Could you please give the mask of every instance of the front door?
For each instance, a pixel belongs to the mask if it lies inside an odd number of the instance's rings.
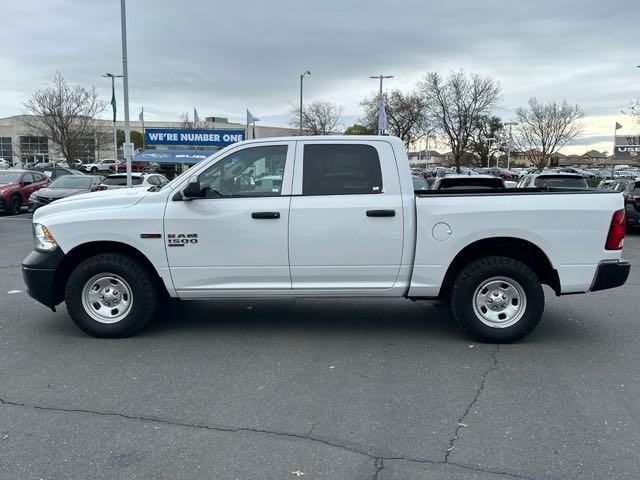
[[[275,292],[292,287],[289,269],[287,232],[295,142],[264,142],[266,143],[239,146],[198,174],[203,197],[187,201],[168,199],[164,227],[168,260],[175,288],[181,297],[225,296],[235,294],[250,294],[257,290]]]
[[[297,143],[293,193],[291,204],[289,237],[292,284],[295,290],[345,293],[389,289],[393,286],[399,274],[403,245],[403,219],[402,198],[394,154],[389,143],[382,141],[373,141],[359,143],[318,140]]]

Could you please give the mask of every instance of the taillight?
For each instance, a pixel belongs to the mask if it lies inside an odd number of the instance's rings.
[[[605,250],[620,250],[623,248],[625,232],[625,210],[620,210],[615,212],[612,218],[605,246]]]

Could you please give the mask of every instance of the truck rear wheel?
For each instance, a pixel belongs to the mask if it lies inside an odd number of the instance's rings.
[[[538,276],[524,263],[509,257],[491,256],[471,262],[461,270],[454,283],[451,293],[451,308],[454,318],[477,340],[489,343],[507,343],[519,340],[532,331],[540,321],[544,310],[544,293]]]
[[[65,291],[65,301],[68,312],[75,324],[86,333],[94,337],[113,338],[130,336],[138,332],[153,318],[158,298],[157,287],[151,274],[140,262],[129,256],[116,253],[107,253],[90,257],[79,264],[72,272],[68,280]]]

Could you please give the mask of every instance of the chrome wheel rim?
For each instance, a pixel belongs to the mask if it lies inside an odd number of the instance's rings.
[[[478,319],[484,324],[493,328],[507,328],[517,323],[522,317],[526,311],[527,301],[526,295],[521,285],[516,281],[510,278],[504,277],[493,277],[482,282],[475,292],[473,298],[473,303],[474,311]]]
[[[128,283],[120,276],[110,273],[102,273],[94,276],[87,281],[84,286],[82,292],[82,301],[83,307],[88,315],[99,323],[110,324],[117,323],[127,316],[131,309],[133,304],[133,300],[132,291]]]

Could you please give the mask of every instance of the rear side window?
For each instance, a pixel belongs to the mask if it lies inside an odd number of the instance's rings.
[[[309,195],[382,194],[382,177],[379,157],[376,149],[369,145],[341,144],[318,144],[304,146],[302,195]]]

